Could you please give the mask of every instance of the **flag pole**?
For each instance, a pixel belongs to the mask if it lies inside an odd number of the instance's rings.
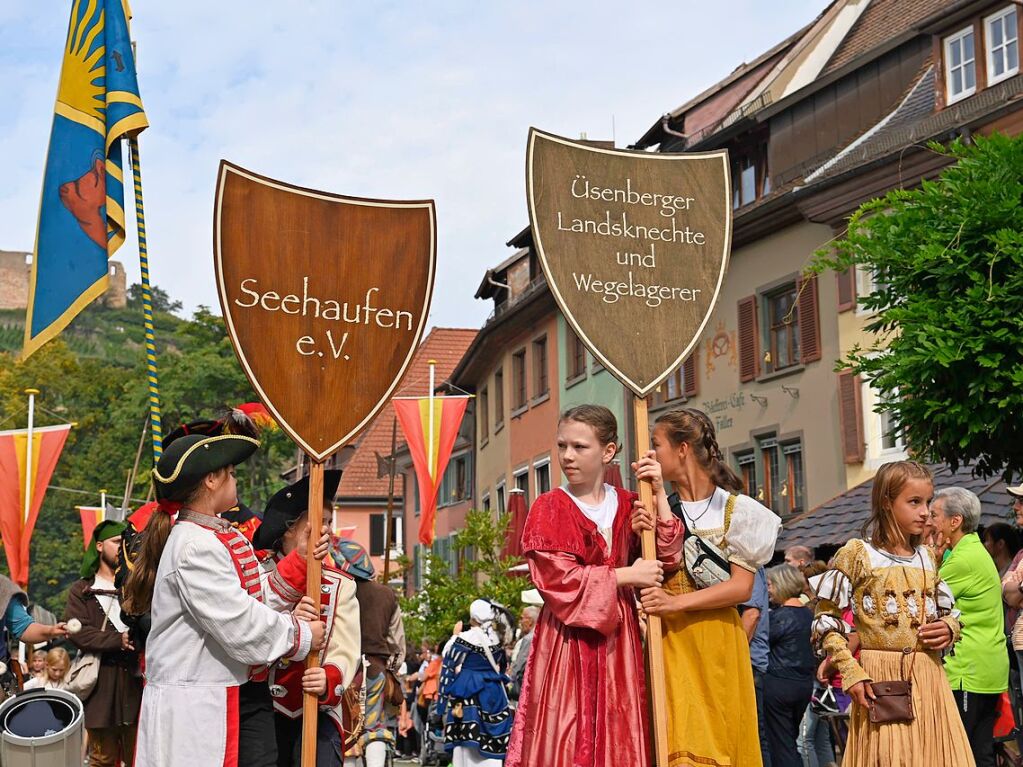
[[[389,576],[392,532],[394,523],[393,516],[394,494],[396,467],[395,457],[396,445],[397,419],[395,416],[392,426],[391,452],[389,462],[388,500],[386,510],[383,582],[385,585],[389,584]]]
[[[150,411],[150,419],[152,430],[154,464],[162,456],[162,428],[161,407],[157,366],[151,290],[145,224],[138,141],[136,134],[128,138],[131,159],[134,187],[143,305]]]
[[[30,514],[32,491],[33,440],[35,399],[35,395],[39,394],[39,390],[30,387],[23,392],[28,395],[27,437],[26,444],[25,473],[24,505],[22,529],[27,525]]]

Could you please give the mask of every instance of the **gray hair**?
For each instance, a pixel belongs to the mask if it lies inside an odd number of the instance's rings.
[[[534,621],[538,618],[539,614],[539,608],[532,605],[528,605],[523,608],[521,615],[523,617],[527,617],[533,619]]]
[[[779,604],[799,596],[803,593],[807,581],[799,569],[787,564],[782,564],[767,569],[766,574],[769,581],[774,587],[775,599]]]
[[[959,487],[951,487],[939,490],[935,493],[932,503],[942,500],[943,512],[946,517],[961,516],[963,520],[962,525],[962,531],[967,534],[977,531],[981,517],[981,501],[975,493],[967,489]]]

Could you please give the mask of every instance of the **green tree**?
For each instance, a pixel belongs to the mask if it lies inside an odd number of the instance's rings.
[[[169,294],[158,286],[152,286],[150,294],[152,307],[154,312],[173,314],[180,312],[183,306],[181,301],[171,301]],[[130,309],[141,311],[143,306],[143,293],[141,284],[132,284],[127,290],[127,302]]]
[[[495,519],[491,512],[483,510],[468,511],[464,529],[458,532],[452,548],[461,566],[453,572],[448,562],[432,553],[425,558],[423,587],[412,597],[401,599],[404,623],[409,642],[416,644],[424,640],[439,641],[450,635],[457,621],[464,621],[467,628],[469,606],[475,598],[489,599],[504,606],[516,617],[522,605],[521,590],[532,588],[528,578],[508,572],[519,559],[502,556],[508,519]],[[409,563],[406,558],[402,563],[406,568]]]
[[[866,348],[855,347],[839,365],[850,367],[880,391],[881,411],[889,413],[913,453],[925,460],[957,466],[968,463],[981,477],[999,473],[1006,477],[1023,472],[1023,207],[1023,139],[994,135],[969,145],[957,141],[947,148],[931,146],[956,161],[935,181],[925,181],[915,190],[895,190],[862,206],[850,219],[848,233],[829,250],[818,253],[815,270],[859,268],[874,274],[875,289],[859,301],[872,314],[866,325],[875,340]]]

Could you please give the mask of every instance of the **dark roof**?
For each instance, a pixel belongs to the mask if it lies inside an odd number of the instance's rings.
[[[977,93],[939,111],[935,112],[934,68],[930,66],[917,81],[910,92],[895,110],[813,173],[807,175],[807,184],[815,184],[890,155],[907,147],[944,136],[1004,108],[1023,97],[1023,75],[1017,75]]]
[[[823,77],[840,68],[905,32],[910,31],[935,14],[958,4],[955,0],[871,0],[818,76]]]
[[[777,549],[783,549],[793,545],[804,545],[812,548],[830,545],[837,546],[859,536],[862,527],[869,517],[873,480],[869,480],[785,524],[777,542]],[[998,478],[983,479],[973,476],[969,467],[961,467],[955,473],[945,466],[931,466],[936,490],[953,486],[969,489],[979,496],[982,504],[982,525],[1012,521],[1011,503],[1003,481]]]

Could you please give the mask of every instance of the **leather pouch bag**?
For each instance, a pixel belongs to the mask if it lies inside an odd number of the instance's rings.
[[[876,697],[869,709],[869,721],[875,724],[910,722],[915,719],[912,703],[912,684],[908,681],[880,681],[870,683],[871,689]]]

